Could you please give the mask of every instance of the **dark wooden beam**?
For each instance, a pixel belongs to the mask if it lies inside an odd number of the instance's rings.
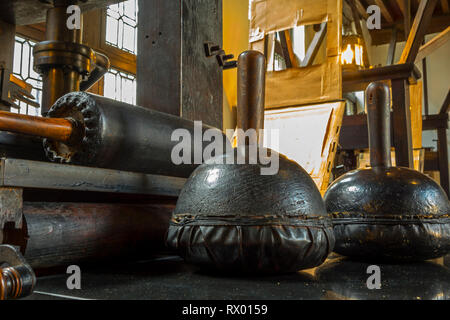
[[[393,24],[394,22],[394,20],[392,16],[387,8],[384,3],[383,0],[375,0],[375,4],[380,7],[381,12],[383,16],[389,24]]]
[[[450,89],[446,97],[440,110],[440,114],[448,114],[446,113],[450,112]]]
[[[419,7],[415,17],[414,22],[404,49],[402,55],[400,59],[400,63],[415,62],[417,54],[422,43],[428,27],[431,21],[432,16],[438,0],[422,0],[419,5]]]
[[[356,0],[349,0],[349,5],[351,9],[353,18],[355,25],[357,33],[362,36],[363,42],[362,44],[363,48],[363,53],[364,51],[363,57],[364,61],[363,62],[366,67],[370,66],[369,51],[368,52],[369,46],[364,35],[361,24],[361,20],[359,16],[355,1]]]
[[[440,128],[447,129],[448,127],[448,122],[449,118],[447,113],[443,114],[425,115],[422,118],[422,131],[431,131],[436,130]]]
[[[450,40],[450,26],[443,31],[437,35],[432,39],[421,46],[418,53],[416,57],[416,62],[420,61],[421,60],[441,47],[445,44]]]
[[[0,20],[0,43],[2,43],[0,50],[0,67],[7,69],[12,72],[13,67],[14,53],[15,41],[16,25],[8,23],[4,21]]]
[[[440,177],[440,182],[441,186],[447,194],[450,197],[449,188],[450,183],[449,180],[449,163],[448,152],[447,133],[447,129],[441,128],[437,130],[438,140],[438,146]]]
[[[405,40],[408,36],[410,31],[411,17],[411,0],[396,0],[396,2],[402,13],[403,17],[403,22],[404,28]]]
[[[382,28],[378,30],[370,30],[371,35],[372,39],[372,45],[379,46],[377,45],[389,44],[391,37],[391,31],[392,25],[383,25],[382,23]],[[433,17],[427,29],[426,34],[440,33],[447,28],[450,24],[450,15],[439,15]],[[404,34],[404,28],[403,21],[398,21],[395,25],[398,31],[398,35],[397,42],[402,42],[407,40]]]
[[[425,116],[429,114],[429,106],[428,87],[428,79],[427,62],[426,58],[423,58],[422,61],[422,78],[423,80],[422,85],[424,109]]]
[[[339,147],[343,150],[350,150],[367,149],[369,146],[368,139],[367,114],[359,114],[357,115],[353,115],[347,116],[346,114],[343,118],[339,140]],[[391,113],[391,145],[393,145],[393,118]]]
[[[288,46],[286,39],[285,32],[283,31],[278,32],[278,34],[280,41],[280,42],[282,54],[283,57],[285,62],[286,68],[292,68],[292,65],[290,56]]]
[[[5,72],[12,73],[13,69],[15,41],[16,26],[7,22],[0,20],[0,43],[2,44],[0,47],[0,78],[3,78],[3,80],[9,81],[9,75]],[[7,85],[5,84],[0,80],[0,97],[7,99]],[[6,104],[0,103],[0,111],[11,111],[11,107]],[[2,85],[6,92],[2,92]]]
[[[413,157],[412,142],[411,125],[410,102],[410,93],[408,80],[402,79],[396,79],[391,81],[392,95],[392,102],[394,127],[394,143],[396,162],[397,166],[400,166],[409,168],[413,168]]]
[[[349,115],[344,116],[342,124],[340,140],[341,148],[346,150],[363,149],[368,147],[367,122],[367,114],[359,114],[357,115]],[[449,114],[437,114],[435,115],[422,116],[422,131],[433,131],[439,129],[448,129]],[[392,111],[391,113],[391,130],[394,124]]]
[[[343,92],[359,91],[364,90],[370,82],[379,81],[386,81],[400,79],[409,79],[411,83],[416,82],[421,76],[420,72],[413,62],[408,64],[397,64],[389,66],[380,67],[355,71],[343,71]]]
[[[424,169],[424,171],[439,171],[439,159],[438,152],[431,151],[427,150],[425,150]]]
[[[392,34],[391,39],[388,50],[387,60],[386,65],[393,65],[394,63],[395,55],[397,40],[397,30],[395,26],[392,30]]]
[[[403,16],[405,16],[405,0],[396,0],[396,2],[398,6],[399,7],[401,12],[402,12]]]
[[[437,144],[438,150],[437,157],[438,169],[440,173],[440,182],[441,186],[449,197],[450,193],[450,179],[448,151],[448,146],[447,133],[449,116],[448,113],[450,110],[450,89],[438,114],[434,115],[423,116],[423,131],[437,130],[437,137],[438,139]]]
[[[284,32],[285,34],[287,45],[288,50],[292,66],[294,68],[298,67],[298,64],[296,56],[294,52],[292,44],[291,35],[289,30],[285,30]]]
[[[137,74],[137,104],[191,120],[200,120],[209,125],[219,128],[223,126],[222,114],[223,94],[223,74],[215,56],[206,57],[204,44],[208,41],[222,47],[222,1],[217,0],[213,1],[183,0],[174,1],[160,0],[139,0],[139,20]]]
[[[350,2],[354,1],[352,0],[344,0],[343,3],[343,16],[349,20],[349,21],[353,21],[353,17],[352,12],[350,5]]]
[[[409,0],[411,1],[415,2],[414,3],[415,8],[413,9],[417,9],[419,7],[421,0]]]
[[[358,115],[344,116],[343,119],[341,129],[339,136],[339,147],[343,150],[353,150],[364,149],[368,148],[368,136],[367,119],[367,115],[363,114]]]
[[[309,46],[305,55],[305,57],[301,63],[301,67],[311,66],[312,65],[315,58],[326,34],[327,27],[327,23],[323,21],[320,25],[320,29],[315,34]]]
[[[24,25],[20,26],[16,26],[16,33],[26,38],[31,39],[35,41],[44,41],[45,39],[45,33],[46,27],[45,23],[40,23],[42,24]],[[84,18],[85,22],[83,23],[86,23],[86,19]]]
[[[441,5],[443,13],[446,14],[450,13],[448,0],[440,0]]]
[[[297,62],[295,55],[293,51],[289,30],[279,31],[278,33],[282,50],[283,56],[285,60],[286,66],[286,68],[289,68],[298,67]]]
[[[355,4],[359,14],[360,14],[360,16],[366,20],[367,20],[369,16],[367,12],[365,7],[362,4],[360,0],[355,0]]]
[[[404,10],[403,15],[404,19],[403,20],[404,28],[405,40],[408,37],[411,29],[411,1],[409,0],[400,0],[404,2],[403,3]]]

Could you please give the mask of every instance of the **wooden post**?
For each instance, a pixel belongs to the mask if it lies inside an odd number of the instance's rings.
[[[416,62],[418,62],[437,50],[447,43],[450,39],[450,26],[443,31],[421,46],[418,53],[416,57]]]
[[[411,29],[411,4],[410,0],[400,0],[403,1],[404,11],[403,9],[404,21],[404,27],[405,39],[407,39]]]
[[[366,67],[370,67],[369,50],[369,45],[367,42],[362,29],[361,22],[357,9],[355,1],[351,1],[350,4],[351,10],[352,8],[352,13],[357,33],[361,36],[363,40],[362,42],[364,54],[363,57],[364,61],[363,62]]]
[[[392,30],[391,40],[389,45],[388,54],[386,65],[390,65],[394,64],[395,55],[397,40],[397,30],[395,26],[394,27]]]
[[[204,43],[210,41],[222,47],[222,1],[216,0],[139,0],[139,25],[137,71],[137,105],[149,106],[159,111],[179,116],[192,120],[200,120],[207,124],[218,128],[222,128],[223,83],[222,70],[219,66],[216,57],[206,57]]]
[[[375,4],[380,7],[382,15],[383,15],[386,20],[389,24],[393,24],[394,22],[394,21],[389,11],[382,0],[375,0]]]
[[[449,14],[450,10],[449,7],[448,0],[440,0],[443,13],[445,14]]]
[[[12,73],[13,65],[15,34],[15,25],[0,20],[0,43],[2,44],[0,47],[0,69],[5,69]],[[10,107],[5,106],[0,103],[0,110],[10,111]],[[0,76],[1,78],[1,71]]]
[[[324,38],[326,34],[327,26],[327,22],[322,22],[320,25],[320,29],[316,32],[307,50],[304,58],[302,62],[301,63],[301,67],[305,67],[310,66],[313,64],[315,57],[316,57]]]
[[[439,159],[440,181],[440,186],[444,189],[448,196],[450,196],[449,189],[449,160],[448,155],[447,132],[447,128],[440,128],[437,130],[438,138],[438,149]]]
[[[396,162],[396,166],[411,168],[414,168],[413,159],[411,124],[409,85],[408,80],[404,79],[395,79],[391,81],[392,91],[393,115],[394,149],[395,147]]]
[[[439,161],[440,179],[440,183],[442,187],[446,192],[449,197],[450,195],[450,185],[449,178],[450,180],[449,167],[448,149],[447,134],[447,127],[441,127],[437,129],[438,137],[438,147]],[[450,109],[450,92],[449,90],[440,111],[440,114],[443,115],[448,113]]]

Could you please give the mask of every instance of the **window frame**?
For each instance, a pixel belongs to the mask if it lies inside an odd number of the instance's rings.
[[[111,68],[131,75],[136,77],[137,69],[137,55],[131,53],[113,46],[106,42],[106,30],[107,8],[103,8],[99,9],[96,9],[83,13],[83,44],[88,46],[97,52],[107,55],[111,64]],[[34,41],[39,42],[45,40],[45,23],[22,26],[16,26],[16,35]],[[103,95],[104,93],[104,78],[101,79],[88,91],[96,94]],[[100,30],[100,33],[96,32],[90,32],[90,30]]]

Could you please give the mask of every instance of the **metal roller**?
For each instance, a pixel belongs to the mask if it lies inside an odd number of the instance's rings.
[[[183,177],[188,177],[193,170],[198,166],[199,162],[194,156],[194,151],[202,151],[211,141],[202,142],[203,133],[209,129],[214,130],[216,136],[222,139],[225,147],[229,142],[225,135],[218,129],[205,125],[200,125],[196,128],[193,121],[148,109],[128,104],[89,93],[79,92],[74,92],[61,97],[53,106],[47,114],[47,118],[19,115],[6,112],[0,112],[0,130],[43,137],[46,156],[51,160],[57,162],[137,172]],[[177,165],[172,160],[172,149],[181,141],[172,141],[172,133],[177,129],[184,129],[189,133],[190,143],[190,163]]]

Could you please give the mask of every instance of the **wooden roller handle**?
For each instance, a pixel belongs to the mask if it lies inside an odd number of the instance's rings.
[[[238,79],[237,83],[238,87],[237,104],[237,128],[245,131],[251,128],[258,131],[264,129],[264,113],[265,91],[265,58],[262,52],[250,50],[242,53],[238,59]],[[242,145],[246,143],[238,140],[238,145]]]
[[[368,122],[370,157],[371,167],[391,167],[391,145],[390,100],[390,94],[389,87],[385,84],[381,82],[374,82],[369,85],[366,90],[366,101]]]

